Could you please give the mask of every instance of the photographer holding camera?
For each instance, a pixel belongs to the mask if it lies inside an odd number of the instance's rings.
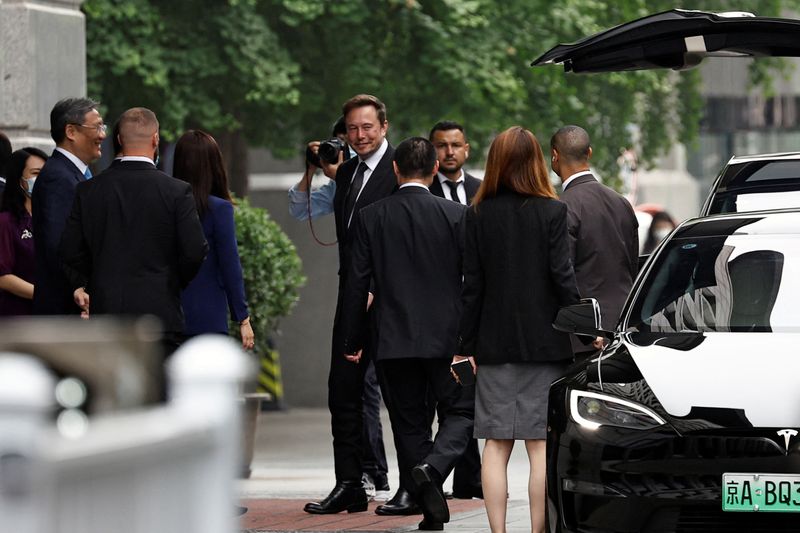
[[[290,215],[299,220],[309,220],[332,213],[335,215],[340,259],[340,273],[344,272],[349,259],[348,232],[350,221],[361,207],[387,196],[393,191],[396,181],[391,165],[393,150],[384,137],[388,127],[385,105],[372,95],[357,95],[343,104],[343,115],[334,125],[331,140],[308,142],[306,153],[306,169],[302,179],[288,191]],[[354,365],[345,360],[340,338],[338,321],[343,280],[340,276],[339,293],[333,330],[332,355],[329,382],[329,407],[331,412],[337,487],[324,500],[307,504],[304,511],[314,514],[326,514],[344,511],[366,510],[367,494],[379,493],[384,499],[389,497],[388,470],[380,418],[381,396],[374,365],[367,353],[363,365]],[[310,181],[319,167],[330,180],[321,187],[312,190]]]
[[[299,182],[289,190],[289,209],[292,216],[301,221],[326,215],[334,212],[333,201],[336,190],[335,178],[339,165],[355,154],[347,143],[344,115],[334,123],[331,139],[323,141],[313,141],[308,143],[306,150],[306,168],[303,176]],[[318,169],[322,170],[324,175],[331,180],[318,189],[311,190],[311,182],[313,177]]]

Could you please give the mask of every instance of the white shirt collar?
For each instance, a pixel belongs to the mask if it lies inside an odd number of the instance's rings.
[[[447,181],[450,181],[449,178],[440,172],[438,172],[437,175],[438,178],[440,183],[443,184]],[[464,173],[463,169],[460,169],[460,174],[457,180],[456,179],[456,183],[460,183],[464,181]]]
[[[589,170],[584,170],[586,171],[581,171],[574,174],[573,174],[564,181],[562,185],[562,190],[566,190],[567,186],[573,181],[577,178],[586,175],[590,175],[593,173]]]
[[[407,182],[409,183],[405,183],[398,188],[401,189],[407,187],[412,187],[410,186],[419,187],[425,189],[426,191],[430,190],[424,184],[415,182]]]
[[[55,150],[61,153],[71,161],[78,169],[82,175],[85,175],[86,170],[89,166],[72,153],[65,149],[61,147],[56,147]]]
[[[360,160],[367,164],[365,165],[373,172],[386,152],[388,148],[388,141],[384,138],[381,145],[375,153],[374,153],[365,160]]]
[[[145,156],[124,156],[118,159],[122,162],[131,161],[146,162],[154,165],[154,163],[152,159]]]

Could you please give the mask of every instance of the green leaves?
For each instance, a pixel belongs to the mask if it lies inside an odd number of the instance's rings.
[[[263,209],[252,207],[246,199],[238,201],[234,213],[239,253],[244,276],[245,290],[253,327],[256,331],[256,341],[259,345],[259,350],[265,354],[267,336],[277,330],[279,318],[287,315],[298,299],[298,289],[307,281],[302,272],[302,265],[292,242]],[[239,337],[238,325],[232,323],[230,328],[232,336]]]
[[[269,147],[275,154],[287,156],[298,153],[308,140],[327,137],[345,99],[362,92],[377,94],[387,105],[390,124],[389,139],[395,143],[411,135],[425,135],[437,120],[450,119],[462,122],[468,131],[475,165],[495,134],[516,123],[532,130],[545,145],[554,131],[565,123],[586,126],[595,144],[593,163],[607,179],[616,175],[619,149],[632,143],[631,131],[641,131],[643,164],[669,149],[676,140],[687,142],[696,137],[703,111],[697,73],[661,71],[574,75],[558,67],[530,68],[529,62],[559,42],[568,43],[613,26],[674,7],[668,0],[561,0],[251,0],[86,0],[81,7],[87,15],[89,91],[105,103],[109,122],[133,104],[152,108],[161,120],[163,138],[171,139],[190,126],[212,131],[242,133],[251,145]],[[685,8],[716,11],[747,10],[762,16],[779,16],[785,8],[800,8],[799,0],[698,0]],[[776,73],[783,74],[782,61],[756,61],[752,66],[752,82],[766,89]]]

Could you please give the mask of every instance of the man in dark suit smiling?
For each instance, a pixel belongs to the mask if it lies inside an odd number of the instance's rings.
[[[364,301],[371,284],[375,286],[374,354],[391,420],[400,471],[400,487],[412,491],[425,516],[419,529],[440,530],[449,519],[448,508],[441,489],[442,483],[466,448],[472,432],[474,412],[474,387],[459,387],[450,374],[449,366],[457,350],[457,333],[460,310],[461,271],[465,206],[433,196],[428,189],[438,166],[435,150],[427,139],[416,137],[404,141],[396,149],[394,167],[401,188],[390,197],[370,205],[360,212],[347,275],[341,321],[346,359],[357,364],[369,334],[366,326]],[[435,439],[431,442],[427,391],[432,393],[442,415]]]
[[[72,293],[64,276],[58,256],[58,247],[73,200],[76,185],[92,177],[88,165],[101,156],[101,144],[106,136],[106,127],[100,114],[97,110],[98,102],[85,98],[68,98],[57,102],[50,114],[51,135],[56,144],[56,149],[46,163],[38,176],[32,196],[32,214],[33,232],[36,237],[35,255],[36,265],[36,280],[33,301],[34,313],[47,315],[78,314],[79,310],[73,302]]]
[[[384,103],[373,95],[360,94],[353,97],[344,103],[342,111],[345,118],[347,142],[358,155],[339,165],[336,175],[336,188],[333,204],[339,252],[339,282],[336,312],[333,325],[331,363],[328,384],[328,402],[331,415],[336,483],[334,488],[324,500],[306,503],[304,511],[314,514],[367,511],[367,498],[362,482],[363,467],[361,457],[363,446],[363,402],[364,378],[368,364],[352,365],[345,360],[340,323],[342,296],[349,263],[354,223],[363,207],[390,195],[397,185],[392,165],[394,150],[385,138],[389,127]],[[365,346],[365,359],[370,357],[369,346]],[[371,296],[362,303],[365,309],[371,301]]]

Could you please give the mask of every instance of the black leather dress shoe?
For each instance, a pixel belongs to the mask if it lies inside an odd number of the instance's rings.
[[[474,498],[483,499],[483,493],[481,485],[474,485],[465,487],[453,488],[452,497],[458,499],[470,499]]]
[[[418,529],[424,531],[441,531],[445,528],[442,522],[438,522],[430,518],[424,518],[418,525]]]
[[[393,497],[384,504],[378,506],[375,510],[375,514],[386,516],[410,515],[421,514],[422,510],[414,501],[412,496],[407,490],[400,488]]]
[[[417,487],[419,503],[426,517],[429,522],[439,522],[444,523],[449,522],[450,515],[448,506],[442,490],[442,483],[441,476],[430,464],[421,464],[413,468],[411,474],[414,481]]]
[[[311,502],[305,505],[304,511],[313,514],[333,514],[345,511],[349,513],[366,511],[368,503],[367,496],[360,480],[356,481],[344,481],[338,482],[332,491],[325,499],[319,502]]]

